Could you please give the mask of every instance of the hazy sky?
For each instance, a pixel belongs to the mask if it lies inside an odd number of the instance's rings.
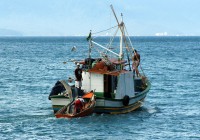
[[[18,34],[32,36],[64,36],[87,35],[90,29],[95,32],[104,29],[106,29],[116,24],[109,5],[112,4],[118,17],[120,18],[120,13],[123,13],[126,26],[130,35],[196,35],[200,36],[200,0],[0,0],[0,35],[4,32],[13,32],[14,34]]]

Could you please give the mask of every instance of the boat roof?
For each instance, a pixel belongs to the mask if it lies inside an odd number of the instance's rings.
[[[128,63],[127,62],[126,60],[119,60],[115,58],[113,58],[109,59],[110,62],[116,65]],[[85,64],[85,60],[80,61],[77,63],[82,64],[84,65]],[[102,58],[97,58],[93,60],[101,59]]]
[[[104,74],[109,75],[117,76],[123,73],[127,73],[129,71],[125,70],[120,70],[110,71],[102,69],[97,70],[95,69],[96,70],[91,69],[89,70],[88,71],[88,72],[100,74]]]
[[[121,65],[125,66],[127,61],[125,60],[119,60],[115,58],[111,58],[110,60],[109,58],[109,62],[112,64],[109,66],[107,66],[102,60],[96,63],[95,64],[92,68],[85,70],[82,71],[86,71],[92,73],[103,74],[117,76],[123,73],[127,73],[128,71],[124,69],[120,70],[113,67],[116,65]],[[81,61],[78,63],[85,65],[85,61]],[[113,68],[108,68],[112,65]],[[95,60],[99,59],[97,58],[98,59],[93,59]]]
[[[111,63],[118,65],[119,64],[124,64],[128,61],[124,60],[120,60],[112,58],[113,59],[109,59]]]

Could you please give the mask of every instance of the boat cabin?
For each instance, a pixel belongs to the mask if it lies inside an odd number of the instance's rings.
[[[96,96],[99,97],[107,98],[120,99],[127,95],[131,97],[135,96],[134,95],[134,75],[132,71],[125,70],[126,62],[125,60],[109,59],[110,60],[97,59],[87,59],[83,62],[81,62],[83,71],[82,74],[83,81],[82,82],[82,90],[84,90],[87,92],[92,90],[95,91]]]

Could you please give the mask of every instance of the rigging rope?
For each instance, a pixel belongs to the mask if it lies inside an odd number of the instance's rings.
[[[99,33],[107,31],[114,28],[118,26],[117,24],[116,26],[114,26],[105,30],[99,31],[100,32],[91,33],[94,35],[95,34],[99,34]]]
[[[130,39],[129,35],[127,31],[126,27],[125,25],[125,30],[126,32],[130,43],[133,51],[135,50]],[[142,72],[145,77],[146,77],[142,67],[141,64],[139,65]],[[134,57],[132,55],[132,51],[130,54],[131,54],[131,57]],[[138,58],[137,57],[137,59],[138,59]],[[141,62],[140,61],[140,63],[141,63]]]
[[[118,27],[112,38],[111,40],[110,38],[110,41],[108,45],[106,46],[109,47],[110,47],[117,33],[119,29]]]
[[[124,34],[123,32],[124,39],[123,39],[125,44],[127,57],[129,65],[129,69],[131,70],[130,65],[129,52],[132,58],[132,52],[130,52],[130,47],[129,49],[128,42],[126,40],[125,32]],[[125,31],[127,34],[129,42],[133,51],[135,50],[133,46],[128,33],[126,27],[124,23]],[[112,27],[98,32],[92,33],[93,35],[101,33],[112,29],[118,27],[118,25]],[[121,28],[119,27],[114,34],[113,38],[111,40],[110,38],[110,43],[106,45],[108,46],[105,47],[110,47],[113,41],[115,36],[116,36],[117,33],[119,28],[120,28],[121,31]],[[145,77],[145,74],[143,70],[141,64],[140,66],[140,70],[141,68],[142,72],[144,75]],[[103,52],[100,51],[96,48],[95,48],[100,54]]]
[[[125,28],[126,34],[127,32],[128,39],[131,45],[133,51],[134,50],[135,50],[130,39],[129,35],[127,31],[126,26],[124,26]],[[131,53],[131,58],[132,56],[132,51]]]

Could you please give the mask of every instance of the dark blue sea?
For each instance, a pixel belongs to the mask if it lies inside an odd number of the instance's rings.
[[[156,139],[169,140],[200,140],[200,37],[131,37],[134,46],[141,55],[141,65],[145,74],[150,79],[152,86],[146,98],[144,105],[135,111],[128,114],[116,115],[100,114],[94,114],[85,118],[69,119],[56,119],[53,114],[51,103],[48,98],[51,89],[57,80],[64,79],[73,74],[75,66],[71,59],[82,59],[88,56],[88,45],[85,37],[0,37],[0,139],[3,140],[36,140],[40,139],[44,140],[89,139],[95,139],[102,140],[107,139],[111,140],[115,139],[120,140],[124,139],[135,140],[152,140]],[[96,41],[105,44],[111,38],[101,37]],[[72,53],[71,49],[73,46],[77,46],[77,51]],[[93,47],[93,51],[103,50],[102,49]],[[94,54],[98,57],[98,52]],[[115,40],[114,44],[118,44]]]

